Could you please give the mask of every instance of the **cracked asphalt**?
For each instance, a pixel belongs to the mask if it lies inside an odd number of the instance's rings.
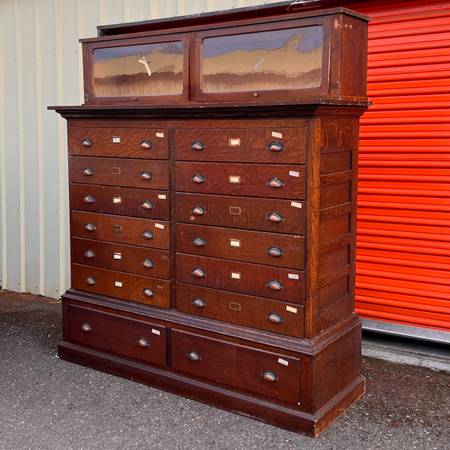
[[[33,449],[45,450],[98,449],[248,449],[395,449],[450,450],[450,375],[446,373],[367,358],[363,358],[363,371],[367,381],[367,394],[318,439],[313,439],[119,378],[60,360],[56,357],[56,346],[60,336],[60,303],[46,298],[0,291],[0,450]]]

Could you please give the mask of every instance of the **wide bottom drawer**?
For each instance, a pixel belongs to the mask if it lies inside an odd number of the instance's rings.
[[[285,402],[298,404],[300,391],[300,359],[219,340],[200,336],[177,330],[171,330],[171,365],[173,369],[198,377],[260,395],[270,397]]]
[[[136,319],[120,316],[114,313],[102,312],[87,307],[70,305],[64,308],[64,329],[65,339],[75,343],[89,346],[112,353],[162,366],[166,366],[166,328]]]
[[[76,264],[72,264],[72,285],[74,289],[80,290],[103,295],[166,308],[170,308],[170,281],[135,275]]]

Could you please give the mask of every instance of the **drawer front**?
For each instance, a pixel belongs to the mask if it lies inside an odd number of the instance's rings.
[[[177,252],[229,259],[299,269],[304,268],[304,237],[296,235],[285,235],[281,234],[213,227],[185,224],[176,224]]]
[[[71,208],[76,210],[132,216],[165,220],[169,220],[169,196],[167,191],[158,191],[139,189],[113,187],[71,183],[70,186],[70,194]]]
[[[181,254],[176,253],[176,261],[177,281],[191,284],[264,297],[272,299],[301,304],[305,297],[305,286],[304,273],[298,270],[281,268],[248,263],[229,261],[220,259]]]
[[[190,375],[264,396],[270,397],[283,402],[298,403],[299,399],[300,369],[300,359],[257,349],[220,340],[200,336],[172,329],[171,336],[171,365],[174,369]]]
[[[176,190],[183,192],[204,193],[277,198],[304,199],[305,195],[305,189],[304,166],[286,165],[262,165],[240,164],[206,163],[176,162]]]
[[[68,141],[69,151],[70,155],[97,156],[126,157],[139,158],[162,159],[167,159],[169,156],[167,134],[166,130],[162,129],[128,128],[114,128],[76,127],[69,127]]]
[[[265,199],[246,197],[177,193],[176,198],[176,220],[180,222],[208,225],[215,225],[256,230],[285,233],[306,234],[306,211],[304,202],[275,199]]]
[[[297,337],[304,337],[304,321],[303,306],[246,295],[178,283],[176,287],[176,307],[179,311],[190,314],[228,322],[235,324]]]
[[[71,232],[72,236],[90,239],[143,246],[152,248],[169,249],[170,241],[170,230],[168,222],[111,215],[93,213],[78,211],[71,211]]]
[[[306,139],[306,126],[297,128],[264,128],[234,129],[180,129],[175,131],[175,157],[179,160],[214,161],[277,163],[303,163],[305,159]]]
[[[125,186],[149,189],[160,189],[165,190],[169,189],[169,167],[167,161],[153,161],[133,159],[113,158],[90,158],[74,156],[70,158],[69,171],[70,181],[80,183],[99,184],[117,186]]]
[[[114,271],[76,264],[72,264],[72,287],[79,290],[150,305],[167,308],[170,306],[170,281],[130,274],[122,272]]]
[[[151,249],[144,247],[138,247],[76,238],[72,238],[72,259],[74,263],[83,264],[118,271],[159,278],[169,278],[169,252],[164,250]]]
[[[127,357],[162,366],[166,366],[166,328],[161,326],[139,320],[121,316],[112,312],[99,311],[86,307],[69,305],[65,311],[66,320],[65,337],[70,341]]]

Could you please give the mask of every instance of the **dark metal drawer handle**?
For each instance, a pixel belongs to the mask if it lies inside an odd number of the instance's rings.
[[[268,254],[273,257],[279,257],[283,256],[283,252],[280,248],[276,247],[270,247],[267,251]]]
[[[95,252],[89,249],[84,253],[84,257],[89,258],[90,258],[90,259],[95,257],[96,256]]]
[[[264,371],[261,375],[264,380],[272,383],[278,381],[278,378],[276,374],[270,371]]]
[[[153,148],[153,145],[151,141],[149,140],[142,140],[140,144],[141,148],[145,149],[149,149],[148,150]]]
[[[152,173],[148,172],[149,171],[145,171],[141,173],[141,178],[146,181],[148,181],[152,179]]]
[[[149,210],[153,209],[153,205],[149,200],[145,200],[142,204],[142,208],[147,209],[145,210]]]
[[[283,322],[281,316],[276,313],[272,313],[268,315],[267,318],[268,321],[275,324],[279,324]]]
[[[81,330],[84,332],[91,332],[92,330],[92,326],[88,323],[83,323],[81,326]]]
[[[187,353],[187,358],[192,361],[195,362],[197,362],[201,360],[201,357],[199,353],[194,351]]]
[[[203,278],[207,275],[206,274],[201,268],[197,268],[192,271],[192,275],[198,278]]]
[[[153,235],[152,231],[148,230],[145,230],[142,235],[143,238],[149,240],[153,239],[154,235]]]
[[[149,341],[143,337],[140,337],[137,341],[138,346],[145,348],[149,347],[150,345]]]
[[[204,308],[206,306],[206,302],[203,300],[199,298],[197,298],[192,301],[192,305],[198,308]]]
[[[95,198],[91,195],[87,195],[83,198],[83,202],[87,204],[90,204],[95,203]]]
[[[84,225],[85,230],[89,231],[90,232],[91,232],[96,230],[96,225],[91,223],[88,223]]]
[[[205,177],[203,175],[199,174],[196,174],[192,177],[192,181],[197,184],[201,184],[205,182]]]
[[[145,288],[143,291],[144,295],[150,298],[154,297],[154,291],[150,288]]]
[[[91,285],[95,285],[96,283],[96,279],[94,277],[90,276],[85,279],[86,284]]]
[[[206,245],[206,240],[200,237],[196,237],[192,242],[194,246],[198,247],[202,247]]]
[[[280,282],[275,280],[271,280],[267,285],[270,289],[277,291],[280,291],[283,287],[283,286]]]
[[[88,138],[84,138],[82,141],[82,145],[86,147],[89,147],[93,145],[92,140]]]
[[[154,265],[152,261],[149,259],[147,258],[143,260],[142,265],[145,268],[150,269],[154,267]]]
[[[279,223],[283,221],[283,219],[282,215],[276,212],[273,212],[269,214],[268,218],[270,222],[275,223]]]
[[[268,183],[269,187],[274,188],[280,188],[284,186],[284,183],[279,178],[275,177],[271,179],[270,179]]]
[[[282,151],[285,148],[283,143],[279,141],[273,141],[268,145],[268,149],[273,152],[278,152]]]
[[[200,151],[204,150],[205,146],[205,144],[200,141],[193,141],[191,145],[192,150]]]
[[[95,171],[91,168],[86,168],[83,170],[83,174],[86,176],[92,176],[94,172]]]
[[[204,208],[200,206],[195,206],[191,211],[193,215],[198,216],[202,216],[206,214],[206,212]]]

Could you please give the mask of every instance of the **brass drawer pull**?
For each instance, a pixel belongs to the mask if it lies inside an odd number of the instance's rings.
[[[278,381],[278,378],[276,374],[270,371],[264,371],[261,375],[264,380],[272,383]]]
[[[95,203],[95,198],[91,195],[87,195],[83,198],[83,202],[87,204],[91,204]]]
[[[81,326],[81,330],[84,332],[91,332],[92,330],[92,326],[88,323],[83,323]]]
[[[192,150],[199,151],[201,151],[205,149],[205,144],[200,141],[193,141],[191,145]]]
[[[201,357],[199,353],[194,351],[187,353],[187,358],[192,361],[195,362],[197,362],[201,360]]]
[[[149,140],[142,140],[140,144],[141,148],[150,150],[151,149],[153,148],[153,145],[151,141]]]
[[[136,341],[138,345],[139,346],[145,348],[149,347],[150,345],[149,341],[143,337],[141,337]]]
[[[283,322],[281,316],[276,313],[272,313],[268,315],[267,320],[272,323],[277,324],[279,324]]]
[[[152,261],[149,259],[147,258],[143,260],[142,265],[145,268],[150,269],[154,267],[154,265]]]
[[[96,225],[91,223],[88,223],[84,225],[84,229],[90,232],[92,232],[96,230]]]
[[[193,215],[198,216],[203,216],[207,213],[206,212],[204,208],[200,206],[197,206],[193,208],[191,212],[192,212]]]
[[[200,237],[196,237],[192,242],[194,246],[198,247],[202,247],[206,245],[206,240]]]
[[[83,170],[83,174],[86,176],[92,176],[94,172],[94,170],[90,168],[86,168]]]
[[[145,296],[151,298],[155,296],[154,291],[150,288],[145,288],[143,291],[143,292]]]
[[[93,143],[92,144],[92,140],[88,138],[84,138],[82,141],[82,145],[86,147],[91,147]]]
[[[84,257],[88,258],[90,259],[95,257],[96,256],[95,252],[89,249],[84,253]]]
[[[147,171],[145,171],[141,173],[141,178],[146,181],[148,181],[152,179],[152,173]]]
[[[283,252],[280,248],[276,247],[270,247],[267,251],[268,254],[273,257],[279,257],[283,256]]]
[[[270,289],[277,291],[280,291],[283,287],[283,286],[279,281],[275,280],[271,280],[267,285]]]
[[[148,210],[149,210],[153,209],[153,205],[149,200],[145,200],[142,204],[142,208]]]
[[[85,279],[86,284],[91,285],[91,286],[96,284],[96,279],[94,277],[90,276]]]
[[[144,231],[142,235],[143,238],[149,240],[153,239],[154,236],[152,231],[148,230],[144,230]]]
[[[273,152],[278,152],[282,151],[285,148],[283,143],[279,141],[273,141],[268,145],[268,149]]]
[[[205,177],[203,175],[199,174],[196,174],[192,177],[192,181],[197,184],[201,184],[205,182]]]
[[[268,183],[268,186],[272,188],[280,188],[284,186],[284,184],[279,178],[275,177],[271,179],[270,179]]]
[[[206,302],[203,300],[199,298],[197,298],[192,301],[192,305],[198,308],[204,308],[206,306]]]
[[[197,268],[192,271],[192,275],[198,278],[203,278],[207,275],[206,274],[201,268]]]
[[[275,223],[279,223],[283,221],[283,219],[282,215],[276,212],[273,212],[269,214],[268,218],[270,222]]]

